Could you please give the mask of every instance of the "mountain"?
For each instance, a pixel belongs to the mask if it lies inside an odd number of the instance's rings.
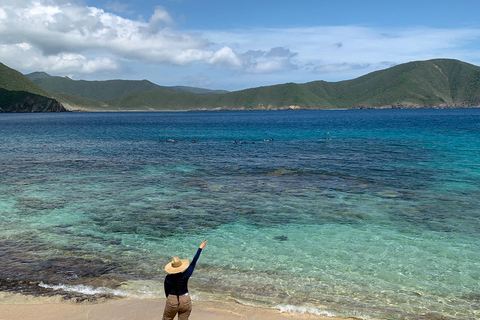
[[[47,91],[39,86],[35,84],[19,72],[0,63],[0,113],[5,112],[48,112],[67,111],[66,108]]]
[[[337,82],[316,81],[303,84],[290,83],[271,86],[260,87],[222,94],[203,96],[165,92],[145,92],[126,95],[105,101],[108,105],[127,110],[149,109],[160,110],[220,110],[304,109],[393,108],[445,107],[467,107],[480,106],[480,67],[456,60],[445,59],[425,60],[398,65],[387,69],[374,72],[355,79]]]
[[[384,70],[377,71],[355,79],[337,82],[316,81],[303,84],[297,84],[291,83],[272,86],[255,88],[234,92],[224,95],[214,106],[225,106],[242,107],[246,109],[265,108],[293,108],[316,109],[343,108],[375,108],[410,107],[447,107],[480,106],[480,67],[456,60],[445,59],[425,60],[398,65]]]
[[[461,106],[465,105],[480,106],[480,67],[456,60],[446,59],[435,59],[433,60],[412,62],[395,66],[384,70],[374,72],[352,80],[339,82],[325,87],[330,87],[333,97],[340,98],[337,103],[343,107],[362,106],[411,105],[432,107],[433,106]],[[316,91],[322,87],[318,82],[306,84],[314,94],[324,91]]]
[[[232,92],[217,91],[188,87],[162,87],[145,80],[139,81],[120,80],[98,81],[73,80],[66,77],[55,77],[42,72],[38,72],[27,75],[28,79],[17,72],[2,65],[0,69],[0,88],[9,92],[0,96],[0,105],[5,98],[17,100],[9,90],[16,92],[23,91],[49,98],[55,98],[70,109],[94,111],[147,110],[254,110],[383,108],[407,108],[480,107],[480,67],[456,60],[446,59],[410,62],[386,69],[373,72],[355,79],[336,82],[316,81],[302,84],[290,83],[254,88]]]
[[[166,88],[159,89],[149,82],[144,84],[145,91],[137,90],[131,82],[105,82],[104,90],[110,92],[115,90],[107,89],[109,85],[123,85],[117,96],[110,94],[108,99],[103,100],[103,106],[91,107],[92,110],[240,110],[285,109],[380,108],[451,107],[465,107],[480,106],[480,67],[456,60],[446,59],[436,59],[425,61],[417,61],[398,65],[384,70],[376,71],[355,79],[337,82],[316,81],[302,84],[291,83],[247,89],[228,93],[201,95],[190,92],[181,92]]]
[[[75,80],[65,77],[52,76],[42,72],[34,72],[25,76],[43,88],[51,92],[56,93],[68,94],[72,95],[100,101],[104,101],[139,92],[153,91],[156,92],[172,92],[193,93],[202,95],[225,93],[228,91],[202,89],[198,88],[181,86],[170,87],[160,86],[146,80],[137,81],[133,80],[117,80],[95,81]]]

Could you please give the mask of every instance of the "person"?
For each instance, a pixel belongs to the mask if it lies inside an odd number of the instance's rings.
[[[191,263],[187,260],[174,257],[171,262],[165,266],[165,270],[168,274],[165,278],[164,284],[165,294],[167,299],[163,316],[163,320],[173,320],[178,313],[178,320],[188,320],[192,309],[192,304],[190,296],[188,292],[188,281],[194,270],[197,261],[203,249],[207,244],[207,240],[203,240],[198,249]]]

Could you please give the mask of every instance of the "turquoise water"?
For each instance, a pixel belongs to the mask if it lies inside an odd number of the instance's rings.
[[[371,318],[406,319],[477,319],[480,315],[480,109],[465,110],[374,110],[340,111],[128,113],[0,114],[0,242],[5,253],[0,255],[0,278],[27,280],[44,286],[74,290],[97,290],[141,297],[163,297],[163,266],[174,256],[191,259],[203,238],[209,239],[190,284],[190,289],[197,299],[215,299],[224,294],[241,303],[281,309]]]

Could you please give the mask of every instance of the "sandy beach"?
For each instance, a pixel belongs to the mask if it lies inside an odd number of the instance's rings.
[[[48,298],[24,296],[19,294],[9,294],[1,293],[0,298],[0,320],[58,320],[62,319],[77,320],[118,320],[122,319],[135,320],[146,320],[161,319],[165,302],[164,299],[122,299],[93,303],[78,303],[66,301],[61,301],[61,298]],[[264,309],[245,306],[232,302],[216,302],[194,301],[194,308],[190,320],[281,320],[288,319],[293,320],[298,319],[337,320],[342,319],[328,316],[319,316],[308,314],[299,314],[281,313],[277,310]]]

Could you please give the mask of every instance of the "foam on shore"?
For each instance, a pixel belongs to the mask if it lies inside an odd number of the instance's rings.
[[[110,300],[100,303],[74,303],[53,298],[38,297],[34,298],[18,294],[0,293],[0,312],[2,320],[58,320],[67,318],[71,320],[83,320],[87,318],[93,320],[100,319],[105,320],[112,319],[151,319],[158,318],[163,312],[165,299],[136,299],[130,298]],[[275,310],[270,309],[250,307],[233,302],[205,301],[194,300],[194,306],[190,320],[284,320],[288,319],[293,320],[310,319],[325,320],[360,319],[356,317],[335,317],[331,314],[313,314],[294,308],[286,307]]]

